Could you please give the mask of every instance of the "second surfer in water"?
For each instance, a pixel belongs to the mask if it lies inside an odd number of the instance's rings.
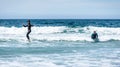
[[[34,25],[31,25],[30,20],[26,21],[28,22],[28,25],[23,25],[24,27],[28,27],[28,31],[26,35],[27,38],[30,43],[30,39],[29,35],[31,31],[31,27]]]
[[[98,36],[98,34],[96,32],[95,30],[91,36],[92,39],[96,42],[98,42],[99,41]]]

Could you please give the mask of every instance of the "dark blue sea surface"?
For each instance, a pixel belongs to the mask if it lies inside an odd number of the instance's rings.
[[[34,24],[36,26],[67,26],[74,27],[79,26],[83,27],[87,26],[91,26],[106,27],[120,27],[120,19],[30,19],[32,24]],[[11,26],[20,27],[23,25],[21,24],[26,24],[26,23],[28,19],[0,19],[0,26],[4,26],[11,27]]]

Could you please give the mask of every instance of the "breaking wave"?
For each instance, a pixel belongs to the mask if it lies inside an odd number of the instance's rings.
[[[32,31],[30,35],[32,41],[33,40],[40,40],[55,41],[62,41],[60,40],[67,41],[92,41],[91,36],[91,35],[94,30],[97,31],[97,32],[99,36],[100,41],[118,40],[120,40],[120,28],[103,27],[95,27],[91,26],[83,27],[75,27],[59,26],[45,26],[41,27],[32,27]],[[4,41],[8,40],[6,41],[13,40],[20,41],[27,40],[26,38],[27,28],[23,27],[0,27],[0,41]]]

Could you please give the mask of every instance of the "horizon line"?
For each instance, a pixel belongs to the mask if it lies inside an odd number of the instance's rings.
[[[3,19],[32,19],[30,20],[35,19],[97,19],[95,20],[99,19],[97,20],[102,19],[108,19],[108,20],[113,18],[110,18],[0,18],[0,20]],[[120,20],[120,18],[114,18],[112,19],[114,20]]]

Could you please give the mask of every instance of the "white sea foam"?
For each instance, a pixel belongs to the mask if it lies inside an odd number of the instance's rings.
[[[30,33],[31,40],[46,40],[50,41],[57,40],[74,41],[92,41],[91,36],[92,32],[95,30],[96,30],[99,36],[100,41],[116,40],[120,40],[120,28],[116,28],[100,27],[91,27],[93,26],[85,27],[78,27],[74,28],[62,26],[55,26],[57,27],[51,26],[46,26],[44,27],[33,27],[32,30],[31,35]],[[22,27],[18,28],[16,27],[0,27],[0,40],[17,40],[21,41],[26,40],[26,38],[27,28]]]
[[[5,62],[1,64],[0,63],[0,67],[65,67],[63,66],[57,65],[53,63],[49,62],[35,62],[29,63],[25,63],[14,61],[10,62]]]
[[[95,57],[94,55],[100,56],[100,55],[93,53],[92,54],[88,53],[84,52],[86,53],[73,53],[75,54],[70,53],[69,55],[69,53],[62,55],[64,54],[57,54],[59,55],[55,54],[51,54],[41,55],[43,54],[37,55],[23,55],[18,57],[6,58],[0,59],[0,67],[106,67],[104,66],[111,67],[118,67],[120,66],[119,63],[120,62],[118,58],[117,60],[117,56],[115,60],[108,58],[110,59],[106,58],[105,57],[104,53],[102,56],[104,57]],[[112,64],[112,62],[116,63],[117,64]],[[114,52],[113,54],[115,54]]]

